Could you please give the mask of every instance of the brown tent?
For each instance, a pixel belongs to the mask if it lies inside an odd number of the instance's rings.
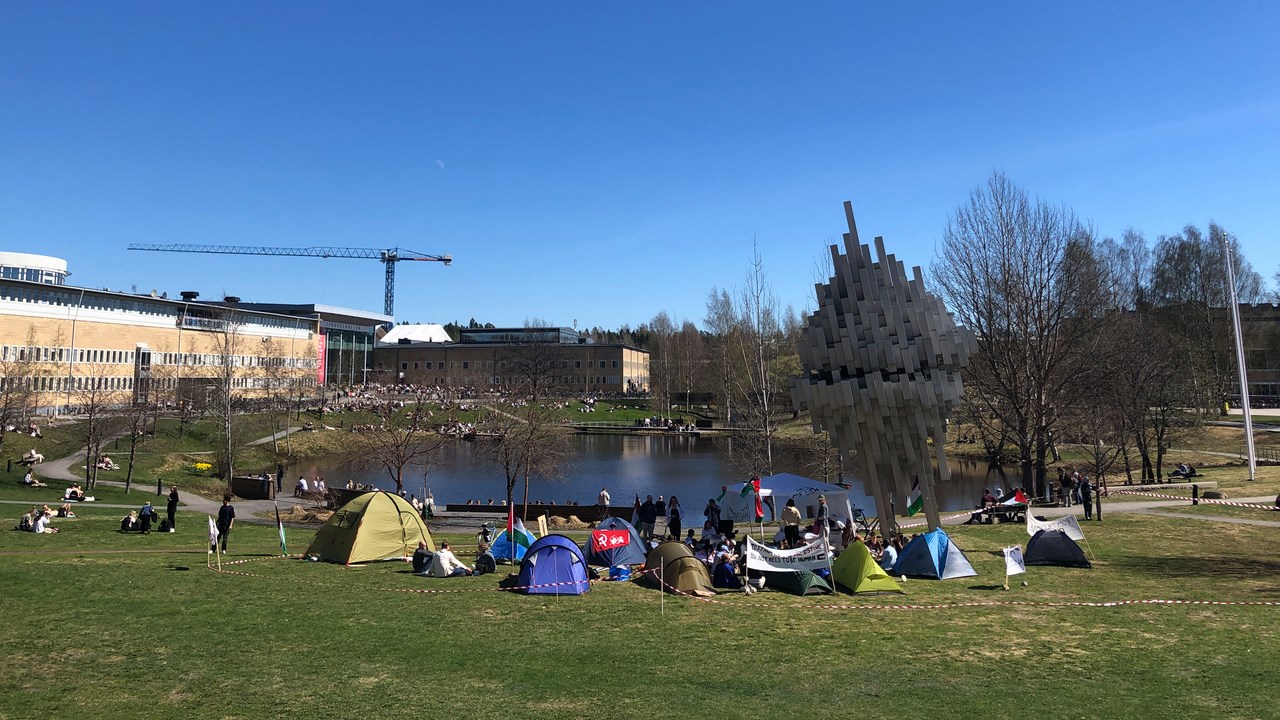
[[[669,592],[706,596],[715,594],[709,573],[705,564],[696,558],[688,547],[678,542],[664,542],[650,552],[645,564],[642,582]]]

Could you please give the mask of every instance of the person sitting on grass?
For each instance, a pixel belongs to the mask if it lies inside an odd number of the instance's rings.
[[[433,556],[431,562],[430,577],[445,578],[471,575],[473,571],[454,556],[448,542],[444,542],[441,547]]]
[[[135,531],[138,527],[138,519],[136,511],[130,511],[127,515],[122,518],[120,526],[120,532],[130,532]]]
[[[412,561],[413,573],[417,575],[427,575],[432,565],[433,553],[428,549],[426,541],[421,539],[412,557]]]
[[[50,515],[40,511],[34,523],[33,531],[38,534],[43,533],[55,533],[60,532],[58,528],[49,525]]]
[[[32,487],[47,487],[47,485],[36,478],[32,470],[28,469],[23,480],[23,484]]]
[[[71,501],[81,502],[85,500],[85,495],[78,483],[73,483],[71,487],[64,493],[64,500]]]
[[[695,532],[693,528],[688,528],[686,536],[682,542],[691,549],[697,548],[698,542],[695,536]]]
[[[77,517],[73,511],[72,511],[70,503],[63,503],[57,511],[57,517],[64,518],[75,518]]]

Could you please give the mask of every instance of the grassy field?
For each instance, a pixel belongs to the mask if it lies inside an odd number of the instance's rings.
[[[178,533],[143,536],[116,534],[119,511],[86,507],[56,535],[0,532],[0,580],[15,611],[0,626],[8,659],[0,673],[0,716],[233,718],[395,715],[481,718],[802,716],[818,712],[863,717],[1040,717],[1275,718],[1274,673],[1280,658],[1276,605],[1151,605],[1108,607],[1065,604],[1154,599],[1280,602],[1280,534],[1275,529],[1138,515],[1115,515],[1085,526],[1096,569],[1034,568],[1005,593],[999,548],[1027,540],[1021,526],[959,527],[950,532],[980,576],[946,582],[910,580],[905,596],[802,598],[772,593],[722,595],[713,602],[666,596],[631,583],[597,583],[585,597],[524,597],[495,591],[498,575],[438,581],[411,576],[403,562],[351,568],[279,558],[275,528],[243,525],[234,530],[224,574],[206,570],[204,517],[180,513]],[[290,529],[290,550],[300,553],[313,531]],[[940,609],[874,610],[897,603],[949,606]],[[14,523],[19,506],[0,505],[6,529]],[[458,547],[474,546],[468,537],[454,537]]]

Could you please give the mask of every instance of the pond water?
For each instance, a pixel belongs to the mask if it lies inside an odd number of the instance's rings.
[[[636,495],[679,495],[685,508],[701,507],[709,497],[719,496],[722,486],[748,479],[735,470],[730,458],[732,439],[673,435],[654,436],[612,435],[574,435],[575,454],[560,478],[532,480],[529,500],[559,503],[570,501],[592,506],[601,487],[607,486],[614,504],[630,503]],[[447,444],[432,468],[425,475],[421,468],[406,468],[405,491],[423,497],[429,489],[439,505],[464,502],[470,499],[500,504],[506,493],[502,470],[488,458],[486,440],[459,442]],[[939,507],[943,512],[970,508],[979,501],[984,487],[1009,487],[1012,478],[984,463],[950,460],[952,480],[937,490]],[[300,472],[310,478],[322,475],[330,487],[341,487],[348,479],[394,491],[394,481],[382,470],[350,466],[335,459],[319,458],[290,468],[290,478],[295,480]],[[871,512],[875,505],[856,476],[846,472],[843,480],[853,486],[849,500]],[[806,475],[798,458],[783,452],[775,471]],[[519,501],[524,490],[521,483],[515,493]]]

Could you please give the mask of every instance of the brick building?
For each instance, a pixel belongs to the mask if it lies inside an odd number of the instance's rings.
[[[649,353],[629,345],[592,343],[571,328],[479,328],[462,330],[457,342],[444,340],[443,330],[435,326],[398,326],[380,340],[374,353],[374,369],[370,377],[381,382],[394,382],[453,387],[491,388],[519,385],[532,366],[536,366],[550,389],[563,393],[641,393],[649,390]],[[423,328],[427,332],[413,333],[414,328]]]

